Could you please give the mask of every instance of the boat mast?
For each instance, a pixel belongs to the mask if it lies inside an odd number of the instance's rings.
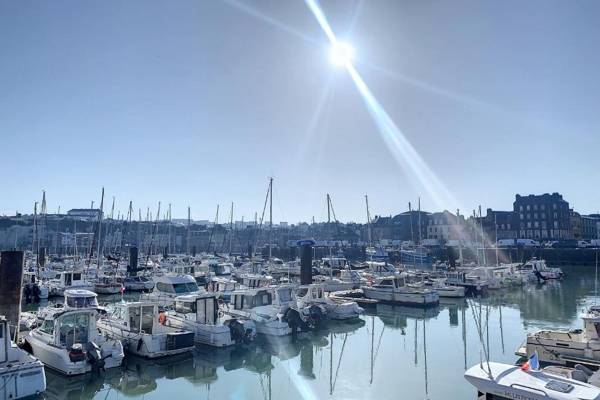
[[[498,244],[498,232],[497,215],[498,214],[494,213],[495,234],[495,248],[496,264],[497,268],[499,265]]]
[[[272,191],[273,179],[271,176],[269,183],[269,213],[270,217],[269,226],[269,260],[271,260],[272,256],[272,226],[273,228],[272,202],[273,198],[272,197]]]
[[[101,250],[102,252],[101,239],[102,217],[103,210],[104,192],[104,186],[102,189],[100,208],[100,210],[98,220],[99,225],[98,227],[98,231],[97,254],[97,259],[96,278],[98,275],[98,270],[100,269],[102,262],[102,255]]]
[[[371,223],[370,212],[369,208],[368,195],[365,194],[366,209],[367,217],[367,230],[369,247],[373,246],[372,245],[372,240]]]
[[[229,252],[230,257],[232,253],[233,237],[233,216],[234,208],[234,204],[232,201],[231,205],[230,216],[230,224],[229,251]]]
[[[190,237],[191,217],[191,210],[189,206],[188,207],[187,223],[186,242],[186,255],[190,256]]]
[[[459,250],[459,260],[461,267],[463,264],[463,257],[462,238],[462,230],[460,226],[460,218],[459,209],[457,209],[457,227]]]
[[[172,251],[171,246],[171,227],[172,223],[171,207],[171,203],[169,203],[168,212],[168,252],[170,255]]]
[[[483,226],[483,221],[482,216],[481,205],[479,205],[479,215],[480,227],[482,244],[483,254],[482,256],[484,265],[487,265],[486,250],[485,244],[485,240]]]
[[[419,244],[420,252],[419,256],[420,264],[421,270],[423,266],[423,261],[422,242],[422,238],[421,217],[421,207],[420,196],[418,199],[418,220],[419,240]]]

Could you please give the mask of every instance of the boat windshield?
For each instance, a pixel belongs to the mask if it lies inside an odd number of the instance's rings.
[[[60,323],[60,344],[70,349],[75,343],[87,343],[88,341],[90,316],[89,313],[75,313],[69,314],[61,318]]]
[[[73,308],[81,308],[94,307],[98,307],[98,302],[96,297],[94,296],[90,296],[86,297],[67,297],[66,302],[67,300],[67,306]]]
[[[179,294],[198,291],[199,290],[197,284],[194,282],[185,282],[187,283],[182,283],[174,284],[173,287],[175,293]]]
[[[282,289],[278,291],[280,301],[284,302],[288,302],[292,300],[291,289]]]

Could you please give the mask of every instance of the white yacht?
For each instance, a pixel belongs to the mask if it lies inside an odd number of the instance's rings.
[[[159,313],[158,304],[147,301],[139,302],[130,302],[116,303],[109,314],[98,320],[98,329],[107,337],[117,340],[121,340],[125,349],[129,353],[148,358],[154,358],[174,355],[190,351],[194,348],[194,334],[195,333],[166,325],[168,318],[165,312]]]
[[[252,289],[256,288],[260,288],[269,286],[273,281],[273,277],[269,275],[265,275],[250,273],[243,273],[238,276],[238,280],[244,286]]]
[[[407,286],[404,276],[393,275],[395,276],[390,276],[377,278],[372,285],[365,285],[361,287],[366,298],[377,300],[384,302],[407,305],[422,306],[437,306],[439,303],[439,294],[432,290]]]
[[[529,356],[537,351],[540,362],[564,365],[576,363],[596,365],[600,364],[600,306],[592,306],[582,315],[583,325],[583,329],[579,329],[570,331],[543,330],[528,335],[524,346],[517,350],[517,355],[524,356]]]
[[[324,284],[312,284],[308,285],[300,286],[296,294],[298,311],[305,315],[310,314],[312,307],[319,307],[327,319],[336,320],[347,320],[357,318],[365,311],[355,302],[350,300],[342,301],[335,301],[329,298],[325,293]]]
[[[153,279],[155,285],[152,292],[141,296],[142,300],[149,300],[157,303],[159,306],[164,307],[173,306],[175,302],[175,298],[178,296],[190,294],[200,294],[205,292],[204,289],[199,288],[195,279],[189,275],[182,275],[164,274],[166,275],[156,276]]]
[[[284,336],[289,335],[292,331],[288,323],[283,320],[285,312],[280,305],[274,303],[273,291],[265,288],[234,291],[228,308],[224,310],[226,314],[243,319],[252,320],[256,325],[257,333],[272,336]],[[290,302],[293,300],[290,295]],[[283,303],[289,304],[287,301]]]
[[[394,265],[386,262],[381,261],[366,261],[364,264],[368,272],[372,274],[380,276],[381,275],[390,275],[397,274],[397,270]]]
[[[107,339],[98,331],[97,324],[98,309],[94,307],[74,308],[65,307],[55,308],[49,308],[45,312],[41,326],[30,331],[25,338],[25,345],[27,349],[31,350],[32,354],[49,367],[67,375],[74,375],[86,373],[96,369],[119,367],[124,357],[123,346],[119,340]]]
[[[168,311],[166,325],[194,332],[196,343],[217,347],[224,347],[239,344],[248,344],[253,341],[256,334],[255,324],[250,320],[241,320],[225,315],[219,309],[219,301],[216,294],[212,293],[178,296],[175,300],[175,307],[173,311]]]
[[[45,391],[46,387],[46,378],[43,363],[33,356],[25,351],[17,347],[12,341],[8,323],[4,316],[0,316],[0,398],[5,399],[19,399],[37,395]]]
[[[95,285],[84,278],[82,271],[63,271],[58,274],[57,278],[48,281],[49,291],[49,296],[63,296],[65,291],[69,289],[81,289],[93,291],[95,289]]]
[[[600,400],[600,388],[578,380],[567,378],[557,373],[551,373],[545,369],[525,371],[518,366],[492,362],[483,362],[472,367],[466,371],[464,375],[465,379],[477,389],[477,400],[501,399],[546,400]]]

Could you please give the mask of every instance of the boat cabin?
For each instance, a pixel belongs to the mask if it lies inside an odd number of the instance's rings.
[[[230,304],[234,307],[235,310],[248,310],[257,307],[267,306],[272,305],[273,301],[272,293],[268,290],[264,289],[257,289],[253,290],[237,291],[232,294],[232,299]]]
[[[248,274],[242,276],[241,280],[243,285],[251,289],[265,287],[270,285],[272,281],[272,277],[267,275],[262,275]]]
[[[219,309],[218,300],[214,294],[207,293],[202,295],[190,295],[177,297],[175,303],[175,311],[184,314],[195,314],[195,320],[197,323],[209,325],[216,325],[218,320],[218,315]]]
[[[300,286],[296,294],[298,298],[305,298],[309,300],[319,300],[325,298],[324,292],[323,285],[317,284],[308,285]]]
[[[200,290],[196,281],[191,275],[166,275],[165,276],[155,277],[155,285],[154,292],[157,292],[161,294],[172,295],[181,295],[194,293]]]
[[[65,287],[76,286],[80,286],[87,285],[83,277],[83,273],[80,271],[64,271],[59,273],[58,279],[61,285]]]
[[[373,288],[392,289],[403,287],[405,286],[406,282],[404,277],[396,276],[390,276],[386,277],[383,277],[375,281],[375,282],[372,286]]]
[[[156,333],[156,323],[158,323],[158,319],[159,314],[157,305],[151,302],[145,302],[122,303],[117,303],[110,314],[110,318],[127,327],[127,330],[131,332],[138,333],[152,334]]]
[[[67,309],[51,314],[46,315],[40,327],[31,332],[43,337],[45,342],[54,346],[62,348],[71,349],[75,343],[84,345],[90,341],[90,333],[96,331],[96,321],[97,311],[92,308],[76,308],[74,309]]]
[[[368,261],[365,263],[367,267],[371,273],[378,274],[383,274],[396,273],[396,269],[392,264],[388,264],[387,262]]]
[[[65,308],[75,309],[84,308],[97,308],[99,305],[97,299],[97,294],[93,292],[88,290],[78,289],[70,289],[65,291],[64,296],[64,304]]]

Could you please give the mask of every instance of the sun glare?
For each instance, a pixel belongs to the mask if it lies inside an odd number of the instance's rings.
[[[330,60],[332,64],[336,66],[345,67],[351,64],[354,56],[354,48],[350,44],[343,42],[337,42],[331,46],[330,51]]]

